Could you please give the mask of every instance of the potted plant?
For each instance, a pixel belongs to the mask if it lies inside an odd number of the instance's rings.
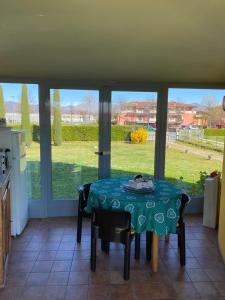
[[[180,177],[179,181],[178,182],[179,187],[181,188],[190,195],[191,199],[191,201],[188,205],[185,211],[187,213],[193,214],[196,213],[203,213],[204,201],[204,195],[205,179],[209,177],[213,177],[221,175],[220,174],[220,172],[216,171],[211,172],[210,174],[205,171],[201,171],[199,174],[199,181],[198,179],[196,183],[195,177],[193,177],[193,182],[191,183],[186,183],[183,181],[183,177]]]

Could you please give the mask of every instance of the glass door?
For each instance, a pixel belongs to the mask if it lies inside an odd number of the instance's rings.
[[[154,176],[154,164],[155,142],[156,132],[157,110],[157,92],[138,92],[112,91],[111,118],[111,175],[113,176],[142,174],[148,176]]]
[[[78,199],[78,189],[80,184],[92,182],[98,179],[98,155],[94,154],[98,151],[99,121],[99,92],[95,90],[78,90],[56,89],[50,89],[51,107],[51,146],[52,168],[52,196],[53,200],[62,201]]]
[[[204,191],[204,178],[214,171],[221,172],[223,159],[225,127],[224,114],[221,105],[225,90],[193,89],[181,89],[170,88],[168,96],[167,139],[165,169],[165,175],[166,179],[172,181],[181,187],[193,197],[203,197]]]

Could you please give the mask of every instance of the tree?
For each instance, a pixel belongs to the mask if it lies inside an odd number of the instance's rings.
[[[218,122],[218,117],[219,119],[221,114],[220,110],[222,111],[222,109],[216,109],[218,107],[218,103],[215,96],[211,95],[205,95],[203,98],[202,104],[204,105],[206,109],[207,121],[209,127],[214,127],[216,126],[216,122]]]
[[[61,116],[61,112],[60,97],[59,90],[57,89],[54,90],[53,103],[53,118],[54,116],[53,123],[53,139],[54,145],[59,146],[62,144],[62,135]]]
[[[86,121],[89,122],[91,121],[91,115],[95,116],[96,121],[97,121],[98,111],[98,107],[96,99],[93,94],[86,94],[83,99],[82,107],[83,109],[83,113]]]
[[[5,108],[4,99],[2,86],[0,84],[0,118],[5,118]]]
[[[32,139],[32,134],[30,120],[29,105],[28,94],[28,90],[26,84],[23,84],[22,86],[21,105],[21,126],[22,130],[25,130],[25,142],[28,147],[31,145]]]

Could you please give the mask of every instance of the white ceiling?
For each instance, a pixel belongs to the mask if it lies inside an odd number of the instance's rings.
[[[221,83],[225,82],[225,0],[141,0],[137,1],[131,0],[40,0],[36,1],[20,0],[0,0],[0,77],[21,77],[57,79],[90,80],[142,81],[175,82],[190,82]]]

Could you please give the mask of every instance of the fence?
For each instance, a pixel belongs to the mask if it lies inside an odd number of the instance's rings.
[[[204,131],[202,130],[194,129],[190,130],[185,129],[177,131],[177,140],[183,142],[194,145],[204,148],[223,152],[224,146],[224,137],[220,136],[204,136]]]

